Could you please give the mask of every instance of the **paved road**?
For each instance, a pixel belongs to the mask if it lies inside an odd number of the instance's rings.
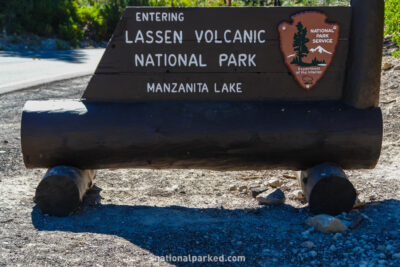
[[[43,52],[23,51],[4,51],[0,52],[0,94],[29,87],[54,81],[92,74],[101,58],[105,49],[78,49],[74,50],[44,51]]]

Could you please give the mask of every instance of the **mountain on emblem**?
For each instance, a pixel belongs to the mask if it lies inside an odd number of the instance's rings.
[[[332,54],[332,53],[324,49],[323,47],[319,46],[315,48],[311,48],[310,51],[310,52],[314,53],[317,52],[321,54],[323,53]]]
[[[304,12],[292,16],[292,23],[283,22],[278,27],[280,35],[280,46],[287,66],[300,86],[308,91],[317,84],[317,82],[321,79],[331,63],[333,56],[335,52],[339,37],[339,24],[326,23],[327,16],[322,13],[314,11]]]

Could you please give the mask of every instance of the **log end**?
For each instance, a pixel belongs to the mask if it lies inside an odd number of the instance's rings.
[[[80,193],[78,188],[76,184],[73,180],[68,177],[61,175],[55,175],[47,176],[40,182],[36,190],[35,201],[43,213],[51,215],[60,217],[67,216],[78,208],[80,204]]]
[[[354,187],[351,182],[347,179],[343,179],[343,177],[334,176],[330,176],[320,180],[317,182],[310,193],[308,201],[309,203],[310,211],[315,214],[319,214],[323,213],[333,215],[337,215],[343,212],[349,212],[352,208],[355,202],[356,198],[356,191]]]

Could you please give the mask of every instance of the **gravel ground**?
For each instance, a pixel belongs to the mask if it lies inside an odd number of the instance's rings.
[[[60,218],[43,215],[33,202],[35,189],[46,170],[40,169],[26,169],[23,164],[20,147],[20,120],[22,108],[26,100],[45,99],[79,98],[89,81],[88,77],[54,83],[0,96],[0,266],[171,266],[185,266],[189,263],[174,261],[173,256],[201,256],[205,255],[216,256],[229,260],[228,256],[245,256],[245,263],[229,262],[230,265],[265,266],[299,265],[312,266],[400,266],[400,167],[400,60],[392,58],[385,49],[384,67],[382,79],[381,102],[384,119],[384,137],[382,154],[376,169],[346,171],[359,194],[359,199],[366,205],[338,217],[344,221],[354,221],[362,215],[364,219],[355,229],[340,233],[323,234],[312,230],[305,222],[310,216],[306,204],[296,196],[299,189],[293,173],[285,171],[261,171],[220,172],[204,170],[146,170],[142,169],[100,170],[96,178],[96,185],[88,194],[81,209],[69,217]],[[286,197],[285,204],[271,207],[259,205],[250,193],[250,187],[269,186],[272,179],[277,179]],[[227,262],[212,263],[226,266]]]

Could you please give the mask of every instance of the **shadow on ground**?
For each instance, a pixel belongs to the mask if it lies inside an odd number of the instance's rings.
[[[39,51],[29,51],[21,50],[19,51],[1,51],[0,54],[1,57],[22,57],[26,58],[45,59],[57,60],[62,61],[66,61],[72,63],[80,63],[84,62],[87,56],[82,51],[78,50],[61,50]]]
[[[278,207],[264,207],[253,210],[247,210],[241,209],[229,210],[221,208],[190,208],[178,206],[161,207],[153,206],[136,206],[105,204],[98,203],[100,196],[92,191],[85,200],[82,210],[71,216],[60,218],[43,215],[36,205],[32,212],[32,222],[35,228],[41,231],[63,231],[77,233],[95,233],[119,236],[157,256],[164,257],[171,255],[184,255],[245,256],[247,263],[261,257],[272,259],[271,255],[265,255],[265,249],[284,249],[290,239],[297,230],[292,229],[301,226],[304,221],[304,214],[300,212],[300,216],[293,216],[299,214],[299,210],[289,205],[285,205]],[[172,261],[168,261],[172,264],[183,266],[188,264]],[[284,226],[287,231],[277,233],[276,231]]]
[[[76,233],[94,233],[119,236],[157,256],[164,257],[171,255],[188,255],[245,256],[247,266],[259,262],[268,262],[272,265],[276,265],[274,257],[279,257],[279,262],[289,264],[293,256],[290,247],[294,244],[290,241],[298,240],[304,230],[308,228],[304,223],[309,214],[306,209],[297,209],[288,205],[283,205],[275,207],[264,207],[252,210],[237,209],[231,210],[220,208],[192,208],[177,206],[160,207],[154,206],[136,206],[105,204],[100,204],[92,192],[92,196],[85,200],[84,207],[81,211],[68,217],[61,218],[42,215],[37,205],[32,212],[32,221],[35,228],[41,231],[62,231]],[[400,202],[396,200],[389,200],[381,203],[375,203],[374,208],[389,202],[400,207]],[[169,263],[179,266],[185,266],[189,263],[180,262],[165,259]],[[234,265],[241,265],[239,262]]]

